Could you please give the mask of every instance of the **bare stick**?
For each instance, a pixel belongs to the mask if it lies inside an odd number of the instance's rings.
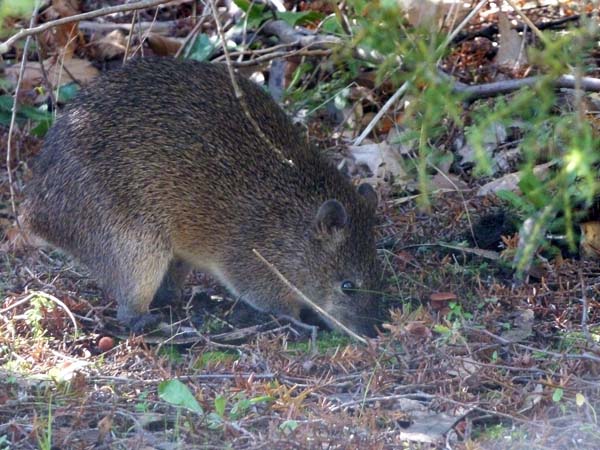
[[[251,250],[280,280],[297,295],[308,305],[320,314],[338,327],[352,338],[366,345],[367,344],[367,340],[355,333],[311,300],[295,286],[285,278],[285,276],[272,264],[268,261],[255,249]]]
[[[30,26],[30,28],[24,29],[19,32],[0,44],[0,54],[6,53],[15,42],[23,38],[37,34],[56,26],[81,20],[93,18],[115,13],[135,10],[146,9],[163,4],[169,3],[172,0],[143,0],[138,2],[103,8],[76,15],[65,17],[52,21],[50,21],[36,27]]]
[[[15,194],[13,185],[11,161],[12,157],[12,137],[16,121],[16,117],[18,105],[18,99],[22,78],[23,78],[26,64],[28,48],[30,41],[30,36],[28,36],[24,45],[22,59],[14,94],[12,111],[7,140],[6,168],[7,169],[10,197],[12,212],[19,229],[21,228],[16,209]],[[36,0],[30,21],[30,29],[34,25],[37,15],[39,7],[39,1]]]
[[[474,8],[473,8],[460,24],[449,34],[445,40],[437,50],[440,51],[446,48],[474,16],[478,13],[481,8],[487,4],[489,0],[483,0]]]
[[[454,92],[462,93],[466,94],[467,99],[471,100],[505,94],[519,89],[526,86],[533,86],[543,78],[539,76],[495,82],[485,84],[470,86],[456,83],[453,88]],[[571,75],[563,75],[552,81],[552,84],[557,88],[562,88],[575,89],[578,84],[575,76]],[[600,92],[600,79],[591,77],[579,77],[579,86],[582,90],[587,91]]]
[[[411,84],[408,81],[403,83],[399,89],[390,97],[359,136],[356,139],[353,144],[357,146],[361,144],[362,142],[369,134],[375,126],[387,111],[397,100],[405,94]]]
[[[133,40],[134,28],[137,17],[137,11],[133,11],[132,18],[130,26],[130,32],[129,32],[127,41],[124,53],[123,58],[122,64],[124,65],[126,63],[131,46],[132,38]],[[148,28],[151,29],[151,27]]]

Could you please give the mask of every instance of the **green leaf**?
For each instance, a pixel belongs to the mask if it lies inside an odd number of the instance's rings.
[[[209,428],[214,430],[223,428],[223,418],[216,413],[209,413],[207,416],[207,423]]]
[[[495,350],[492,354],[491,358],[492,362],[496,363],[498,360],[498,352],[496,351]]]
[[[321,28],[323,32],[330,34],[338,35],[341,34],[345,34],[344,28],[340,24],[336,15],[330,15],[323,20],[321,24]]]
[[[313,23],[320,22],[324,18],[323,14],[317,11],[290,12],[285,11],[286,12],[278,12],[277,17],[282,20],[283,20],[291,26],[295,26]]]
[[[50,129],[51,123],[50,121],[40,121],[35,127],[30,130],[31,134],[35,136],[40,138],[45,136],[49,129]]]
[[[583,406],[586,402],[585,396],[581,393],[577,393],[576,396],[576,405],[579,407]]]
[[[195,39],[188,52],[187,53],[187,58],[198,61],[206,61],[212,56],[215,46],[208,35],[204,33],[200,33]]]
[[[78,92],[80,88],[78,84],[74,82],[59,86],[57,102],[62,103],[66,103],[72,100]]]
[[[47,111],[47,106],[43,105],[37,108],[29,105],[17,105],[17,112],[16,119],[19,121],[30,120],[34,122],[38,122],[32,130],[32,134],[41,137],[46,133],[53,121],[53,115]],[[0,124],[8,125],[10,122],[12,114],[13,100],[11,96],[5,95],[0,96]]]
[[[531,171],[525,171],[522,176],[518,184],[519,187],[523,193],[536,208],[541,208],[550,203],[550,198],[541,180]]]
[[[247,0],[234,0],[234,3],[243,11],[247,13],[251,5],[251,2]]]
[[[552,398],[552,400],[556,403],[560,402],[563,397],[564,393],[563,389],[561,388],[556,388],[553,393]]]
[[[203,414],[203,410],[202,408],[190,390],[186,385],[179,380],[175,379],[176,380],[167,380],[160,383],[158,387],[158,394],[161,399],[175,406],[182,407],[199,414]]]
[[[274,400],[274,397],[270,396],[258,396],[260,397],[255,397],[250,399],[250,403],[253,405],[257,405],[255,404],[270,402]]]
[[[451,334],[452,330],[444,325],[439,324],[434,326],[434,331],[441,334],[446,335],[447,335]]]
[[[279,429],[282,431],[286,434],[288,434],[294,431],[298,426],[298,422],[294,420],[286,420],[280,424]]]
[[[525,200],[521,196],[516,193],[512,191],[506,190],[499,190],[496,194],[499,198],[507,202],[514,208],[518,210],[527,214],[533,212],[534,208]]]
[[[259,5],[254,2],[250,2],[246,0],[234,0],[235,4],[246,13],[247,19],[247,28],[254,29],[258,28],[262,23],[263,21],[267,20],[272,17],[272,16],[266,5]]]
[[[251,400],[244,398],[242,398],[232,406],[230,413],[230,417],[234,420],[240,419],[247,411],[252,405]]]
[[[12,96],[7,95],[3,95],[1,96],[0,97],[0,110],[7,111],[11,112],[12,108],[13,102]]]
[[[225,413],[225,409],[227,401],[225,397],[221,395],[219,395],[215,398],[214,402],[215,410],[217,414],[221,417],[224,417]]]

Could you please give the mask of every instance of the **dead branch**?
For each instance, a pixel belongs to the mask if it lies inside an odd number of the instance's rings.
[[[186,21],[191,20],[191,18],[182,18],[184,19],[156,22],[149,21],[137,22],[135,25],[135,29],[144,32],[150,29],[155,33],[164,34],[169,32]],[[84,30],[92,32],[109,32],[117,29],[125,31],[131,31],[133,28],[131,23],[100,23],[86,20],[79,22],[78,27],[80,30]]]
[[[542,80],[542,76],[535,76],[520,79],[501,81],[478,85],[470,86],[460,83],[455,83],[453,90],[454,92],[466,94],[467,100],[472,101],[476,99],[485,98],[504,94],[512,92],[526,86],[533,86]],[[585,91],[600,92],[600,79],[589,77],[580,77],[579,87]],[[575,89],[577,80],[575,76],[571,75],[564,75],[551,82],[557,88],[562,88]]]
[[[138,2],[103,8],[97,10],[62,18],[52,21],[47,22],[41,25],[24,29],[15,34],[5,41],[0,44],[0,55],[6,53],[14,43],[26,37],[38,34],[50,28],[69,23],[86,19],[90,19],[115,13],[146,9],[168,3],[172,0],[143,0]],[[191,0],[183,0],[186,1],[193,1]]]
[[[475,31],[460,33],[454,37],[453,42],[454,44],[458,44],[462,42],[471,40],[478,37],[483,37],[491,39],[499,33],[498,23],[495,23]],[[558,28],[567,23],[580,21],[581,17],[580,13],[571,16],[565,17],[555,20],[535,24],[539,30]],[[512,28],[516,31],[521,32],[529,28],[526,24],[519,22]]]
[[[587,360],[596,362],[600,362],[600,357],[590,353],[586,352],[579,354],[563,353],[559,353],[534,347],[527,345],[514,342],[483,329],[478,329],[474,327],[466,327],[472,331],[482,333],[498,341],[502,345],[513,345],[534,352],[542,353],[558,359]]]
[[[338,46],[344,42],[341,39],[334,36],[314,33],[302,28],[295,29],[283,20],[274,20],[265,24],[261,31],[267,35],[273,35],[277,37],[281,43],[288,44],[292,44],[304,47],[327,49]]]

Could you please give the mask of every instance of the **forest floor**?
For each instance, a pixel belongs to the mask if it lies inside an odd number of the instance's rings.
[[[600,449],[600,265],[571,251],[549,257],[541,252],[523,281],[516,279],[510,264],[519,240],[518,230],[506,223],[505,206],[495,195],[477,195],[484,182],[465,172],[448,174],[457,189],[441,188],[432,191],[429,208],[424,208],[406,186],[400,191],[381,183],[377,231],[379,255],[386,269],[382,308],[389,312],[378,337],[364,345],[338,333],[321,330],[313,349],[307,331],[275,317],[258,314],[234,299],[212,279],[197,271],[188,279],[183,302],[169,306],[174,329],[172,338],[150,335],[128,336],[116,331],[116,305],[103,292],[87,269],[59,251],[20,246],[10,199],[20,202],[31,159],[38,153],[43,139],[35,136],[30,122],[22,122],[11,143],[18,150],[11,162],[15,192],[11,193],[6,162],[2,163],[0,194],[2,237],[0,279],[0,449],[82,449],[86,448],[159,449],[386,449],[409,448],[494,449]],[[341,157],[349,154],[317,121],[309,126],[314,141]],[[184,1],[158,18],[164,22],[188,13]],[[2,143],[7,141],[8,129],[0,128]],[[456,138],[449,129],[446,142]],[[87,9],[98,6],[85,1]]]

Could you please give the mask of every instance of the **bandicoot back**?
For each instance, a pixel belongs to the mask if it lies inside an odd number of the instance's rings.
[[[32,167],[34,175],[26,190],[24,217],[32,231],[51,243],[70,252],[88,266],[118,303],[118,318],[134,330],[142,330],[157,319],[148,313],[152,301],[166,303],[179,295],[184,280],[193,267],[213,274],[234,294],[260,310],[303,320],[312,315],[312,310],[251,251],[255,249],[301,291],[345,325],[361,334],[374,335],[378,307],[372,292],[377,289],[380,270],[377,262],[373,231],[376,194],[368,184],[356,188],[310,145],[278,105],[254,83],[237,76],[247,109],[247,114],[237,99],[226,66],[170,59],[137,60],[99,78],[67,106],[47,135],[42,151]]]

